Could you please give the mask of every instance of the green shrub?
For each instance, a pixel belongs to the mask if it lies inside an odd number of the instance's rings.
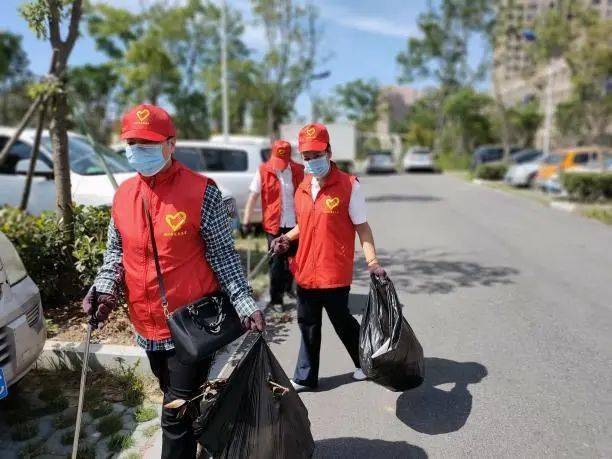
[[[110,439],[108,443],[108,447],[109,451],[116,453],[130,448],[134,445],[134,441],[132,437],[128,435],[124,434],[120,434],[116,433]]]
[[[483,164],[477,167],[475,175],[478,178],[485,180],[498,181],[503,179],[507,171],[508,167],[506,164],[498,163],[491,163],[487,164]]]
[[[100,420],[98,424],[97,429],[102,435],[104,437],[108,436],[117,432],[121,430],[123,426],[122,418],[120,414],[112,414]]]
[[[142,378],[136,372],[139,362],[132,366],[129,365],[120,360],[119,363],[119,368],[114,373],[115,380],[124,395],[124,404],[131,407],[134,407],[142,404],[145,398],[145,384]]]
[[[441,153],[436,157],[435,162],[438,168],[444,171],[451,170],[468,170],[471,162],[471,156],[469,155],[446,151]]]
[[[57,214],[53,212],[45,212],[38,217],[11,207],[0,207],[0,229],[15,246],[22,259],[29,274],[39,287],[44,304],[55,304],[73,299],[81,294],[92,282],[102,261],[106,240],[106,234],[110,213],[107,207],[75,206],[75,241],[73,246],[66,245],[64,234],[58,222]]]
[[[590,202],[602,199],[612,199],[612,172],[564,172],[561,176],[563,186],[572,199],[584,202]]]
[[[155,408],[151,406],[140,406],[136,408],[134,414],[134,418],[136,422],[141,423],[147,422],[153,419],[157,416],[157,412]]]
[[[612,208],[604,208],[592,207],[584,210],[583,213],[586,216],[590,218],[596,219],[608,225],[612,225]]]
[[[106,401],[102,401],[95,407],[90,411],[90,414],[93,419],[97,419],[101,417],[105,416],[109,414],[113,411],[112,405]]]

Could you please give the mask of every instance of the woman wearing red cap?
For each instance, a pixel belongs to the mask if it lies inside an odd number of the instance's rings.
[[[332,153],[327,130],[322,124],[311,124],[302,128],[299,134],[299,150],[304,160],[306,176],[295,194],[295,205],[297,225],[292,231],[275,239],[272,244],[275,253],[283,253],[287,251],[291,242],[299,238],[299,246],[294,260],[295,278],[298,285],[298,322],[302,337],[298,360],[292,382],[297,391],[317,387],[318,381],[322,312],[324,308],[334,328],[347,350],[356,368],[353,375],[354,379],[361,380],[366,379],[359,364],[359,323],[350,313],[348,306],[349,294],[353,271],[355,232],[359,235],[369,273],[381,276],[386,275],[377,259],[372,232],[366,218],[365,198],[355,177],[343,172],[330,160]]]
[[[116,307],[120,289],[124,290],[128,304],[130,321],[134,326],[137,344],[146,350],[152,371],[158,379],[164,395],[164,405],[178,398],[187,399],[196,394],[207,375],[211,362],[210,358],[195,365],[183,365],[176,356],[166,317],[176,309],[205,297],[227,295],[241,318],[250,329],[262,331],[266,326],[253,298],[234,245],[226,209],[223,204],[220,191],[212,181],[192,171],[171,157],[175,149],[176,133],[170,116],[162,109],[152,105],[142,104],[127,112],[122,119],[121,138],[127,141],[126,156],[138,175],[121,184],[114,197],[106,251],[94,285],[99,293],[97,318],[101,323],[107,320],[110,312]],[[178,419],[177,410],[163,408],[161,423],[163,433],[162,458],[180,458],[191,459],[196,457],[196,441],[189,416]],[[166,289],[167,306],[163,308],[145,207],[150,214],[161,273]],[[91,293],[82,301],[85,312],[91,311]]]
[[[260,194],[261,195],[262,217],[262,226],[267,235],[268,243],[281,235],[287,233],[296,226],[296,221],[294,205],[294,194],[304,177],[304,167],[291,159],[292,146],[284,140],[277,140],[272,146],[270,159],[260,166],[250,186],[250,195],[246,205],[243,223],[243,232],[248,233],[254,231],[250,223],[254,204]],[[283,296],[285,292],[290,292],[293,281],[293,277],[289,269],[288,254],[284,253],[271,258],[270,263],[270,306],[281,313],[283,309]]]

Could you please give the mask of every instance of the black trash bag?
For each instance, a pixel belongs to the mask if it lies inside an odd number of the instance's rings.
[[[314,442],[311,433],[307,410],[262,336],[260,335],[229,377],[226,383],[212,400],[203,400],[201,404],[201,415],[194,421],[194,431],[197,439],[214,458],[284,459],[291,458],[311,458],[314,450]]]
[[[407,390],[418,386],[422,383],[424,375],[424,362],[423,349],[410,326],[402,314],[402,308],[393,284],[389,278],[381,279],[373,275],[371,279],[369,297],[360,328],[360,346],[359,350],[361,367],[365,374],[373,381],[395,391]]]

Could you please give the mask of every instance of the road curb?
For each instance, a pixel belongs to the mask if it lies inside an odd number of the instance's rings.
[[[91,343],[90,348],[90,356],[89,363],[91,369],[117,371],[124,367],[135,368],[135,372],[140,376],[148,378],[154,376],[150,368],[146,353],[142,348],[135,346],[108,344],[99,344]],[[85,344],[81,342],[75,342],[55,340],[47,340],[41,354],[36,363],[38,368],[57,370],[62,369],[81,371]],[[218,378],[222,374],[229,374],[237,362],[232,356],[238,351],[246,334],[236,340],[217,352],[209,374],[210,379]],[[257,306],[264,312],[266,303],[260,300]]]
[[[550,207],[555,209],[564,211],[568,212],[572,212],[576,211],[577,208],[576,204],[571,203],[563,201],[551,201],[549,204]]]

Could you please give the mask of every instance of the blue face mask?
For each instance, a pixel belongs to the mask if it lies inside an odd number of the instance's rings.
[[[321,178],[327,175],[329,171],[330,167],[330,163],[326,155],[306,161],[305,162],[305,171],[310,174],[317,178]]]
[[[164,158],[161,144],[136,144],[132,145],[128,145],[126,149],[126,156],[129,163],[135,170],[145,177],[149,177],[155,175],[164,168],[170,158],[166,159]]]

